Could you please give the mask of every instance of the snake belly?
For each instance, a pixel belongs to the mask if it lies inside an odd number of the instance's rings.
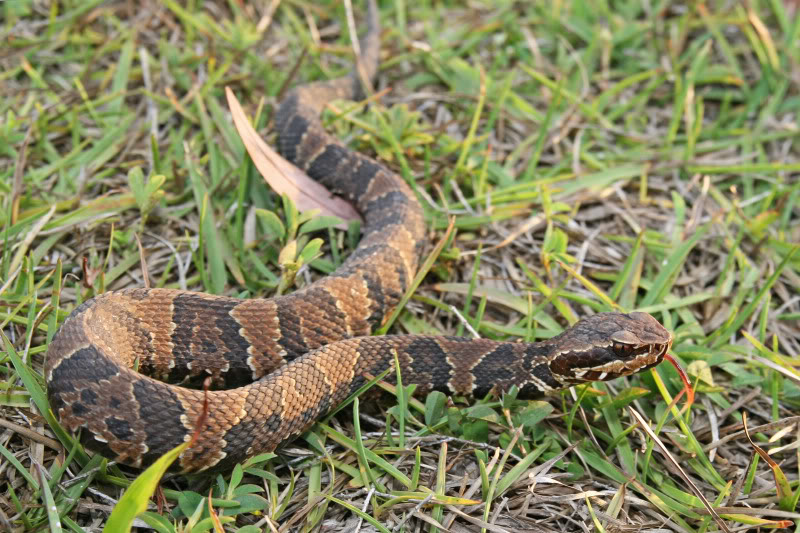
[[[359,245],[335,272],[289,295],[268,299],[241,299],[170,289],[128,289],[101,294],[77,307],[58,330],[46,353],[45,374],[50,404],[61,423],[70,431],[80,431],[85,446],[121,463],[143,468],[177,445],[190,440],[207,399],[207,417],[194,444],[183,452],[174,468],[184,473],[227,469],[251,456],[271,450],[299,433],[365,383],[367,376],[379,375],[399,360],[405,384],[416,383],[420,392],[439,390],[452,394],[481,395],[518,386],[522,398],[581,383],[627,375],[659,364],[673,338],[655,319],[644,313],[604,313],[585,318],[556,338],[529,344],[475,339],[407,335],[374,337],[367,336],[399,302],[415,274],[426,231],[421,207],[406,182],[379,163],[349,149],[324,131],[318,115],[330,100],[362,97],[360,77],[356,71],[343,79],[304,85],[289,92],[274,116],[281,154],[333,192],[351,201],[366,220]],[[371,0],[366,33],[361,42],[361,73],[371,79],[377,71],[379,43],[378,11]],[[197,389],[208,376],[216,390],[205,392]]]

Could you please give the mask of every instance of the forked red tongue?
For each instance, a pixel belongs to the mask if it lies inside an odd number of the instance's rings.
[[[683,394],[687,393],[687,401],[685,406],[680,410],[682,415],[694,402],[695,397],[694,390],[691,386],[688,376],[677,360],[668,353],[664,355],[664,359],[670,362],[675,368],[684,384],[684,389],[672,400],[672,405],[675,405]]]

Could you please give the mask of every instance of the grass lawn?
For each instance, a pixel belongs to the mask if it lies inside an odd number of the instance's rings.
[[[574,388],[538,401],[521,401],[512,396],[471,399],[370,392],[277,451],[216,477],[166,477],[137,523],[159,532],[241,531],[397,532],[640,531],[708,532],[798,526],[800,396],[800,6],[793,0],[676,3],[664,0],[470,1],[398,0],[381,4],[382,62],[371,105],[337,102],[322,115],[327,129],[355,149],[378,157],[412,184],[424,207],[432,241],[425,252],[430,268],[390,331],[533,340],[551,337],[583,315],[614,309],[648,311],[675,334],[673,353],[690,375],[697,397],[688,412],[669,404],[683,388],[675,370],[667,364],[631,378]],[[345,232],[301,213],[269,190],[244,149],[226,104],[225,87],[231,88],[266,143],[276,146],[272,120],[275,104],[287,88],[304,81],[334,78],[348,71],[354,59],[347,14],[360,30],[365,1],[133,2],[6,0],[0,11],[0,531],[100,531],[138,471],[88,453],[57,425],[48,405],[41,371],[48,342],[72,308],[98,293],[128,287],[173,287],[251,298],[292,290],[333,270],[358,242],[357,226]],[[306,250],[296,278],[289,267]]]

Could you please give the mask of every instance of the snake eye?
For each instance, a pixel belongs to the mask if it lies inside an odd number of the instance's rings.
[[[634,354],[634,346],[630,344],[627,344],[619,342],[614,342],[612,349],[616,355],[620,357],[625,358],[629,357]]]

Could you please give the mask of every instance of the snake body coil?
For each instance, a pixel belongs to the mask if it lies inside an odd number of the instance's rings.
[[[404,181],[370,158],[354,152],[324,132],[318,117],[323,106],[332,99],[361,97],[359,76],[354,73],[347,78],[302,86],[289,93],[275,114],[281,152],[315,179],[353,203],[366,219],[362,240],[346,261],[332,274],[292,294],[268,300],[246,300],[168,289],[131,289],[102,294],[77,307],[60,328],[48,349],[45,372],[51,406],[63,425],[74,432],[80,428],[87,446],[122,463],[145,467],[162,454],[190,438],[203,407],[204,392],[162,381],[197,387],[209,375],[218,389],[208,392],[209,416],[195,444],[181,455],[177,468],[183,472],[224,469],[257,453],[269,451],[299,433],[365,382],[365,375],[379,375],[394,364],[395,354],[402,366],[404,383],[417,383],[421,392],[437,389],[448,393],[479,395],[517,385],[524,397],[581,383],[627,375],[659,364],[671,343],[671,336],[656,320],[644,313],[602,313],[585,319],[555,338],[531,344],[446,337],[408,336],[366,337],[398,303],[415,273],[425,230],[421,207]],[[378,58],[378,13],[370,1],[368,30],[361,44],[363,69],[369,78],[376,74]]]

